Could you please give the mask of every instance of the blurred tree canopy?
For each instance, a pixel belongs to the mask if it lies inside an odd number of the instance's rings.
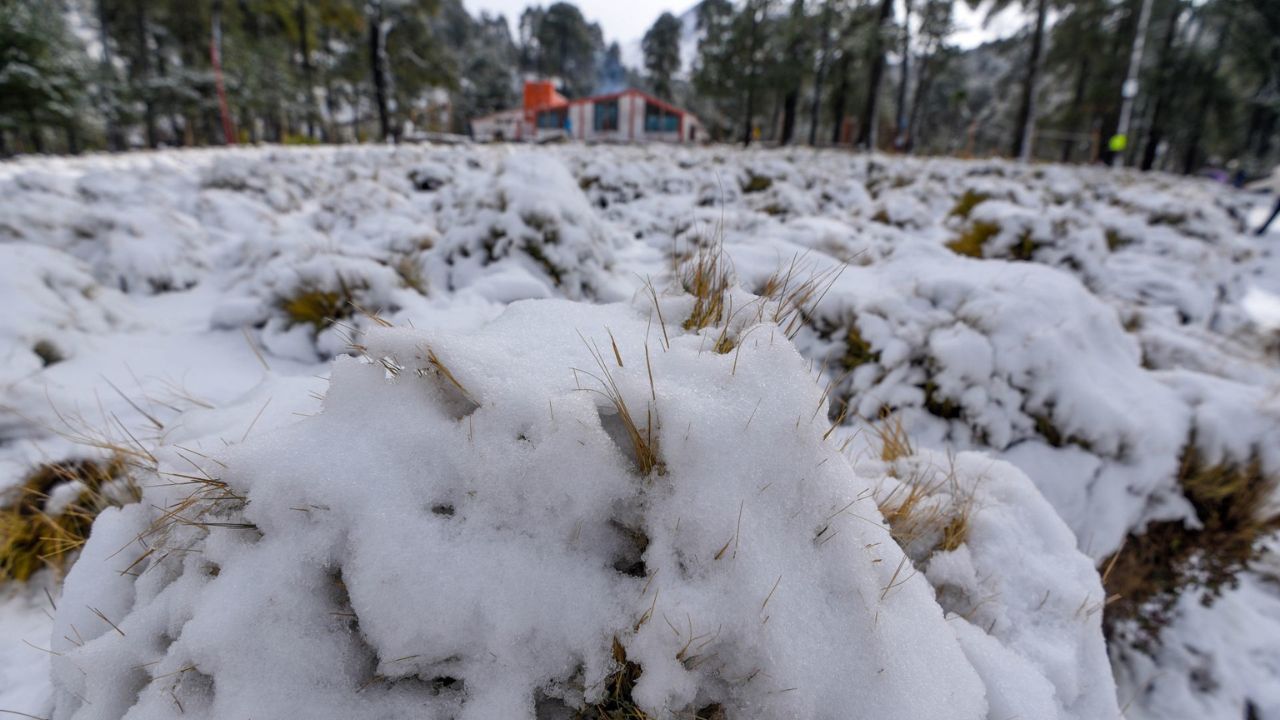
[[[635,84],[696,112],[714,139],[742,142],[833,144],[906,152],[1020,155],[1067,162],[1109,161],[1142,0],[964,0],[982,14],[1007,10],[1023,20],[1022,32],[969,49],[956,46],[954,0],[700,0],[682,16],[664,13],[638,39],[643,68],[625,68],[622,49],[570,1],[530,6],[517,18],[467,13],[460,0],[0,0],[0,154],[211,144],[238,142],[340,142],[400,140],[422,132],[467,132],[470,118],[518,105],[521,80],[530,76],[552,77],[571,98]],[[1280,2],[1274,0],[1150,0],[1152,7],[1124,161],[1134,166],[1188,173],[1238,160],[1247,172],[1264,173],[1280,156]],[[224,125],[218,80],[227,99]]]

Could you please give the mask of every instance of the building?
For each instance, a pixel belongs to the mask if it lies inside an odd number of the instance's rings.
[[[472,136],[478,141],[543,141],[565,137],[579,140],[605,142],[696,142],[706,138],[698,119],[690,113],[636,89],[627,89],[620,92],[573,100],[567,99],[558,93],[550,81],[526,81],[523,107],[476,118],[471,121]]]

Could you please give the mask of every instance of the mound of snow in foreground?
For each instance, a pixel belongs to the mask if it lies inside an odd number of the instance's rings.
[[[513,303],[500,318],[473,333],[383,328],[370,332],[363,357],[336,359],[322,413],[255,433],[247,442],[203,457],[199,437],[159,450],[161,474],[142,503],[103,514],[64,587],[54,631],[55,718],[423,718],[553,718],[581,709],[638,709],[654,717],[947,719],[1120,717],[1100,626],[1102,584],[1071,533],[1020,470],[977,453],[852,464],[828,433],[826,395],[800,353],[770,323],[740,334],[735,352],[713,353],[716,328],[690,333],[655,319],[648,303],[594,306],[555,300]],[[911,481],[928,489],[916,504],[964,514],[966,531],[939,545],[918,532],[904,553],[876,506]],[[661,299],[667,320],[689,313],[689,297]]]

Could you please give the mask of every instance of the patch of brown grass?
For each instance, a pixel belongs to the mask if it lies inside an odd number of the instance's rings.
[[[0,578],[25,582],[38,570],[48,566],[59,573],[63,572],[86,541],[94,518],[105,508],[135,502],[140,499],[140,491],[130,477],[124,457],[114,455],[105,460],[77,460],[43,465],[32,471],[22,483],[0,496]],[[62,508],[49,507],[50,497],[58,491],[74,491],[75,497]]]
[[[975,191],[971,189],[967,189],[957,202],[948,215],[965,219],[969,218],[974,208],[992,197],[988,194]]]
[[[840,360],[842,366],[846,371],[850,371],[864,364],[878,362],[880,355],[868,341],[864,339],[855,320],[849,323],[845,341],[846,349]]]
[[[884,414],[879,423],[874,426],[874,431],[881,447],[880,456],[882,461],[891,463],[914,454],[908,434],[904,427],[901,416]]]
[[[1265,474],[1257,455],[1245,462],[1206,463],[1194,445],[1194,436],[1183,453],[1178,480],[1202,527],[1192,529],[1180,521],[1151,523],[1141,535],[1130,534],[1121,549],[1104,562],[1104,584],[1111,601],[1103,617],[1109,635],[1113,635],[1123,621],[1133,621],[1137,633],[1129,638],[1137,647],[1149,649],[1158,643],[1159,631],[1172,620],[1175,604],[1185,592],[1198,593],[1201,602],[1207,606],[1238,583],[1238,575],[1260,557],[1262,540],[1280,530],[1280,520],[1270,503],[1280,478]]]
[[[748,178],[741,183],[741,189],[746,194],[761,192],[767,190],[772,186],[773,181],[769,176],[758,175],[754,173],[750,173]]]
[[[877,504],[893,538],[914,561],[920,561],[939,551],[952,551],[960,547],[967,539],[974,504],[972,494],[961,489],[956,482],[954,472],[942,473],[933,468],[911,472],[887,495],[877,495]]]
[[[363,285],[349,283],[339,276],[337,290],[327,290],[311,284],[305,284],[296,289],[292,294],[281,298],[278,304],[290,326],[303,324],[311,326],[317,333],[340,321],[352,317],[355,310],[354,304],[356,291],[363,289]]]
[[[682,265],[680,277],[681,284],[685,291],[695,298],[694,308],[682,326],[687,330],[694,331],[713,326],[718,326],[727,318],[728,294],[732,285],[731,268],[720,242],[708,247],[700,248],[695,255]]]
[[[955,550],[966,541],[973,507],[973,494],[959,487],[953,470],[944,473],[933,467],[923,468],[897,462],[912,457],[914,451],[900,417],[884,415],[874,428],[882,461],[891,464],[890,474],[899,482],[889,494],[876,493],[876,502],[894,540],[915,560],[919,561],[936,552]],[[898,472],[907,469],[906,477],[898,479]]]
[[[994,223],[982,221],[972,222],[957,238],[946,244],[949,249],[958,254],[979,259],[984,258],[984,249],[987,242],[1000,232],[1000,226]]]

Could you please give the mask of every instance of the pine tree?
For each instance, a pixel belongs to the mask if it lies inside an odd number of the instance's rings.
[[[672,94],[672,78],[680,67],[680,44],[682,29],[680,21],[669,12],[664,12],[654,23],[644,36],[642,42],[645,69],[649,72],[649,81],[654,92],[660,97],[669,99]]]
[[[29,143],[29,149],[39,153],[48,150],[51,138],[46,137],[45,127],[62,127],[66,135],[65,147],[70,153],[80,150],[80,116],[84,109],[85,83],[89,62],[67,28],[58,3],[36,0],[9,0],[0,4],[0,139],[0,153],[9,147],[7,135],[14,134],[14,145]]]

